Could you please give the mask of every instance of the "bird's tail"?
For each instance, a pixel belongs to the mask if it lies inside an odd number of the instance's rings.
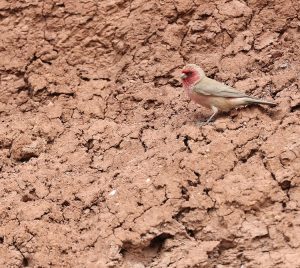
[[[246,98],[248,99],[246,100],[248,104],[263,104],[272,106],[276,106],[277,105],[276,103],[272,101],[268,101],[252,97],[248,97],[250,98]]]

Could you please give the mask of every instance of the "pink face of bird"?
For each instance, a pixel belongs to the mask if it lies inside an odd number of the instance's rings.
[[[181,77],[184,88],[189,88],[195,84],[200,81],[201,78],[199,73],[197,69],[196,69],[191,66],[186,66],[181,72]]]

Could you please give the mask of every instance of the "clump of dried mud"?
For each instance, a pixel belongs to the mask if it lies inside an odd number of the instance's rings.
[[[300,267],[300,187],[299,67],[300,47],[300,3],[295,0],[199,1],[195,0],[173,1],[112,0],[4,1],[0,1],[0,63],[1,81],[0,117],[0,166],[1,170],[0,191],[0,267],[7,267],[288,267]],[[179,85],[178,72],[185,63],[197,63],[205,69],[209,76],[225,82],[258,97],[275,100],[278,104],[277,108],[250,107],[219,117],[214,124],[200,128],[194,122],[200,118],[205,118],[210,112],[189,102]]]

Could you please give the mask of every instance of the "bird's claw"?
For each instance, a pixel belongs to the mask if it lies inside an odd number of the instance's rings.
[[[198,121],[196,124],[201,127],[206,125],[210,123],[207,121]]]

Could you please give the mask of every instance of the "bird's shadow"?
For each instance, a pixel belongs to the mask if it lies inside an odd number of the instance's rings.
[[[253,109],[253,107],[254,107],[262,113],[269,115],[271,117],[273,117],[278,111],[274,105],[274,107],[266,106],[258,105],[252,104],[254,105],[248,105],[249,109]]]
[[[242,110],[245,112],[251,113],[251,110],[252,112],[254,107],[262,113],[265,114],[272,118],[276,115],[278,111],[277,109],[275,110],[270,107],[267,107],[259,105],[248,105],[243,107],[239,107],[229,111],[220,111],[212,120],[212,121],[208,123],[211,124],[215,122],[216,120],[221,119],[227,119],[231,121],[237,118]],[[197,122],[202,122],[204,123],[208,119],[211,114],[211,113],[204,111],[206,112],[199,112],[194,115],[194,121]]]

